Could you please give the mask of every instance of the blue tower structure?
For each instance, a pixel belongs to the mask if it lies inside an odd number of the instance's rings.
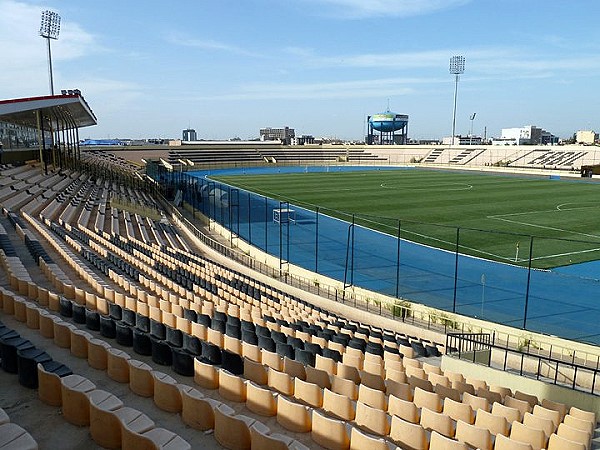
[[[392,112],[388,110],[382,113],[375,114],[367,117],[368,132],[366,142],[369,145],[378,144],[382,145],[386,144],[391,145],[396,144],[400,145],[407,144],[408,140],[408,124],[409,116],[404,114],[399,114]]]

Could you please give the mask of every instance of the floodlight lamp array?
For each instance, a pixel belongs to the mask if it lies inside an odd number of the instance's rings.
[[[450,59],[450,65],[449,70],[451,74],[455,74],[456,75],[464,73],[465,69],[465,57],[463,56],[452,56]]]
[[[60,25],[61,17],[55,12],[47,10],[42,11],[40,30],[39,33],[42,37],[50,39],[57,39],[60,31]]]

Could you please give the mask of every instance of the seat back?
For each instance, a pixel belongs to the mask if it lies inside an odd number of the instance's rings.
[[[496,415],[483,410],[478,410],[476,415],[475,422],[475,426],[482,428],[488,429],[492,435],[502,434],[503,435],[508,436],[509,432],[509,423],[505,417]]]
[[[518,399],[513,397],[507,396],[504,400],[504,405],[518,410],[520,414],[519,421],[522,421],[523,416],[527,412],[532,412],[532,408],[528,401]]]
[[[574,428],[562,422],[559,426],[556,434],[561,437],[569,440],[583,444],[587,450],[591,447],[591,436],[588,432]]]
[[[332,391],[345,396],[352,400],[356,400],[358,397],[358,388],[356,384],[352,381],[347,379],[336,376],[332,376],[331,389]]]
[[[456,421],[461,420],[469,424],[474,424],[475,416],[472,407],[468,404],[457,402],[447,397],[444,401],[443,409],[443,413],[447,415]]]
[[[339,394],[328,389],[324,389],[323,394],[323,410],[344,420],[354,420],[356,412],[355,410],[355,406],[352,400],[343,394]]]
[[[414,396],[413,401],[418,408],[426,408],[432,411],[438,412],[442,412],[443,407],[441,397],[437,393],[431,392],[426,391],[418,387],[415,387],[414,392]]]
[[[332,418],[325,415],[322,412],[315,410],[312,416],[312,424],[311,437],[313,441],[322,446],[329,449],[348,449],[350,446],[350,430],[345,421]]]
[[[299,401],[306,404],[316,408],[320,408],[323,404],[323,390],[316,384],[301,380],[300,378],[294,378],[294,398]]]
[[[545,433],[541,429],[531,428],[519,422],[513,422],[511,427],[510,438],[517,441],[529,443],[534,450],[540,450],[546,447],[546,438]]]
[[[426,408],[422,408],[420,423],[423,428],[427,430],[436,431],[441,434],[448,437],[454,437],[455,431],[455,423],[450,417],[442,413],[432,411]]]
[[[394,415],[399,417],[404,420],[413,423],[419,423],[420,419],[420,411],[412,401],[408,401],[397,397],[393,395],[389,395],[388,408],[387,410],[390,415]]]
[[[350,450],[361,450],[365,449],[374,450],[390,450],[387,443],[385,439],[381,437],[370,435],[355,427],[351,427],[350,438]]]
[[[492,450],[493,445],[492,442],[492,433],[486,428],[477,427],[477,426],[469,424],[461,420],[457,420],[455,438],[459,441],[463,442],[474,448],[477,448],[481,450]]]
[[[558,434],[551,434],[548,445],[547,450],[585,450],[586,447],[582,444],[557,435]]]
[[[378,409],[384,410],[384,411],[388,409],[388,400],[386,395],[383,391],[376,389],[371,388],[365,385],[361,384],[359,387],[358,401]]]
[[[498,434],[495,441],[494,450],[533,450],[531,445],[528,443],[513,440],[508,437],[504,436],[505,435]]]
[[[429,446],[429,442],[426,431],[420,424],[414,424],[404,420],[396,416],[392,416],[391,419],[390,438],[402,448],[408,447],[414,450],[427,450]]]
[[[472,407],[474,411],[482,410],[490,412],[490,404],[486,398],[478,397],[467,392],[462,393],[462,402],[468,404]]]
[[[374,408],[359,401],[356,404],[356,412],[355,421],[356,425],[370,432],[385,436],[389,434],[390,428],[390,419],[386,412],[380,409]]]
[[[464,442],[460,442],[451,438],[449,438],[440,434],[435,431],[432,431],[430,439],[430,450],[469,450],[468,446]]]
[[[310,366],[305,366],[306,377],[306,381],[312,383],[316,384],[322,388],[331,388],[331,381],[330,376],[327,371],[319,369],[314,368]]]

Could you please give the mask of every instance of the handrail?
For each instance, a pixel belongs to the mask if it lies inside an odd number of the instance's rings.
[[[534,377],[538,380],[599,396],[600,392],[596,390],[597,380],[600,371],[599,367],[593,368],[584,366],[573,361],[560,360],[552,357],[538,354],[533,354],[528,351],[499,346],[495,344],[494,335],[489,333],[448,333],[446,337],[446,355],[469,360],[474,363],[482,364],[505,371],[517,370],[520,376]],[[509,355],[517,355],[518,366],[509,362]],[[497,362],[498,358],[493,358],[495,352],[499,352],[503,362],[499,366]],[[531,366],[536,368],[530,371]]]

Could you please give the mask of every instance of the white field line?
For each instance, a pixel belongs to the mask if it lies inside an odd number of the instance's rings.
[[[503,260],[514,262],[514,258],[495,254],[493,253],[484,251],[478,248],[474,248],[462,245],[461,246],[459,242],[459,248],[469,250],[480,254],[489,256]],[[456,245],[456,242],[447,241],[424,234],[408,230],[402,230],[406,233],[421,237],[429,240],[450,245]],[[385,224],[375,221],[369,219],[361,218],[363,220],[367,222],[373,223],[390,229],[395,230],[395,228]],[[528,259],[520,259],[517,261],[525,261]]]

